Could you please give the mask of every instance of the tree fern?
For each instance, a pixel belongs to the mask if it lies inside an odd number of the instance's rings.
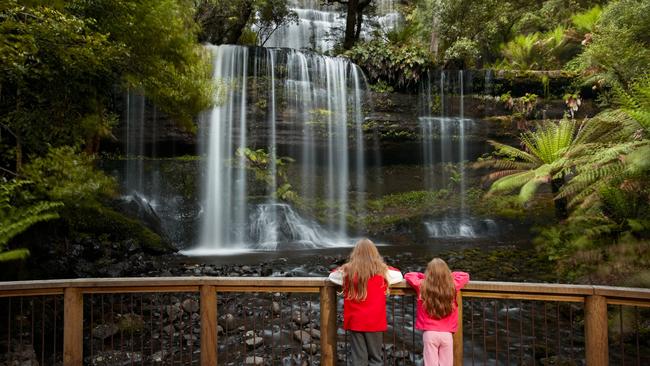
[[[0,181],[0,262],[24,258],[29,255],[28,249],[20,249],[6,250],[8,243],[19,234],[23,232],[36,223],[58,218],[56,210],[62,206],[62,203],[45,201],[37,202],[30,202],[19,205],[15,205],[12,201],[22,188],[31,183],[27,181]]]
[[[595,27],[602,14],[602,9],[598,4],[592,8],[584,12],[576,14],[570,18],[576,29],[580,31],[586,33],[592,33]]]
[[[488,141],[497,149],[491,159],[486,159],[475,164],[476,167],[486,167],[498,169],[497,171],[487,174],[485,179],[494,181],[488,193],[507,193],[519,189],[519,201],[524,202],[531,200],[541,186],[550,183],[561,184],[566,174],[572,171],[566,157],[573,149],[578,147],[576,142],[578,138],[586,139],[585,135],[580,134],[583,130],[583,123],[579,123],[566,119],[557,123],[551,122],[540,126],[534,131],[529,131],[520,135],[520,139],[524,148],[520,149],[492,141]],[[564,216],[563,202],[555,202],[558,216]]]
[[[568,197],[570,206],[579,206],[583,209],[599,204],[600,191],[607,185],[613,186],[627,180],[636,179],[645,180],[650,172],[650,164],[648,157],[650,153],[650,141],[647,136],[650,125],[650,75],[645,75],[631,85],[628,92],[617,86],[614,90],[617,109],[602,112],[589,123],[595,126],[603,125],[611,131],[600,134],[598,139],[600,143],[584,144],[571,152],[571,163],[574,168],[574,176],[568,184],[564,185],[558,197]]]

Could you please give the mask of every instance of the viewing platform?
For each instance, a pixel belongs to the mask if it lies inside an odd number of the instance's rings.
[[[160,278],[107,278],[8,282],[0,283],[0,355],[0,365],[202,365],[349,365],[347,334],[342,328],[342,299],[337,287],[325,278],[234,277],[164,277]],[[473,364],[525,364],[650,365],[647,335],[650,328],[650,289],[579,285],[471,281],[461,293],[460,312],[462,326],[454,336],[454,365]],[[416,301],[413,292],[404,282],[392,287],[387,300],[388,329],[384,336],[384,365],[422,365],[421,332],[413,328]]]

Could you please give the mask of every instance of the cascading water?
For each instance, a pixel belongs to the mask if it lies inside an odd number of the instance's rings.
[[[126,124],[125,135],[125,153],[127,160],[126,166],[125,189],[127,194],[131,195],[137,193],[141,195],[145,193],[145,187],[144,166],[141,158],[145,155],[144,147],[145,115],[145,95],[129,91],[125,95],[126,102],[125,119]]]
[[[275,31],[264,44],[267,47],[283,47],[295,49],[309,49],[321,52],[333,50],[337,39],[339,39],[346,25],[346,15],[343,7],[336,4],[327,5],[320,0],[290,0],[290,10],[296,13],[298,19],[297,23],[286,24]],[[371,17],[366,16],[362,27],[361,38],[368,38],[371,32],[370,23],[376,23],[379,29],[386,31],[394,30],[400,22],[400,16],[395,7],[396,0],[377,0],[375,16]]]
[[[207,169],[203,182],[203,207],[200,246],[188,254],[220,254],[226,250],[253,248],[270,250],[287,243],[298,243],[305,247],[322,247],[348,244],[348,215],[351,201],[363,207],[365,184],[362,121],[362,105],[366,81],[357,66],[342,58],[326,57],[294,50],[266,49],[250,49],[239,46],[208,46],[213,54],[215,82],[226,85],[225,96],[219,105],[204,116],[202,130]],[[307,200],[325,199],[328,219],[322,226],[313,221],[301,218],[293,208],[279,201],[279,186],[288,184],[280,172],[279,161],[285,150],[295,161],[299,184],[294,188],[301,197]],[[241,152],[247,149],[265,148],[268,155],[264,198],[260,201],[254,175],[247,167],[246,159]],[[291,123],[278,124],[279,115]],[[295,150],[296,142],[301,148]],[[351,169],[355,179],[351,180]]]
[[[428,221],[424,223],[426,229],[430,237],[437,238],[472,238],[488,235],[493,235],[496,231],[496,224],[491,220],[474,220],[469,213],[466,202],[467,190],[467,175],[465,163],[468,157],[466,151],[467,145],[466,136],[473,126],[473,120],[465,117],[465,73],[461,69],[455,76],[449,71],[442,70],[439,74],[437,81],[431,73],[421,91],[421,108],[420,125],[422,133],[423,163],[424,182],[426,190],[447,189],[458,191],[458,211],[456,216]],[[457,98],[457,110],[452,104],[453,97]],[[437,109],[438,116],[433,115]]]

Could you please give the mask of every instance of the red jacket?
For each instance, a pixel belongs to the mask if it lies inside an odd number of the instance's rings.
[[[418,297],[417,308],[416,328],[420,330],[429,330],[443,332],[449,332],[453,333],[457,331],[458,327],[458,306],[455,298],[452,307],[452,312],[447,316],[443,318],[436,318],[430,317],[424,309],[422,300],[420,297],[420,287],[425,277],[424,273],[414,272],[410,272],[404,275],[404,277],[407,283],[414,288]],[[457,294],[469,281],[469,274],[462,272],[452,272],[452,276]]]
[[[368,280],[367,289],[367,296],[365,300],[361,301],[355,301],[347,298],[347,292],[344,288],[344,329],[349,330],[363,332],[382,332],[387,330],[386,307],[386,294],[387,286],[384,276],[380,275],[375,275]],[[387,275],[389,285],[394,283],[401,282],[403,278],[400,271],[390,266]],[[342,272],[338,269],[334,269],[330,275],[330,280],[335,283],[342,284]]]

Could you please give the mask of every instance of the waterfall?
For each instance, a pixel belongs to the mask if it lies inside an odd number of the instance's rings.
[[[128,195],[136,192],[140,194],[144,193],[145,187],[144,166],[143,168],[142,158],[145,154],[144,148],[145,146],[144,140],[145,120],[145,96],[141,93],[132,92],[130,90],[125,93],[126,102],[125,119],[126,124],[125,135],[125,153],[127,161],[126,166],[125,188]]]
[[[472,128],[473,120],[465,117],[465,100],[466,76],[463,70],[458,71],[455,78],[452,72],[443,70],[437,76],[431,72],[420,90],[420,128],[422,132],[422,152],[423,170],[425,189],[432,190],[454,188],[458,195],[458,209],[453,218],[449,216],[441,219],[425,222],[425,227],[430,237],[441,238],[472,238],[483,235],[493,235],[495,224],[490,220],[474,220],[468,211],[466,199],[467,193],[467,168],[465,163],[468,158],[467,153],[467,133]],[[457,103],[452,102],[457,98]]]
[[[295,49],[309,49],[321,52],[326,52],[333,49],[338,39],[340,39],[346,26],[346,15],[345,8],[337,4],[324,4],[319,0],[290,0],[289,4],[290,10],[294,12],[298,18],[297,23],[286,24],[279,28],[269,37],[264,46],[269,47],[283,47]],[[395,7],[396,0],[380,0],[376,2],[374,16],[364,15],[364,22],[362,28],[361,37],[365,39],[371,38],[372,28],[369,24],[376,23],[379,30],[388,31],[395,29],[400,21],[400,15]]]
[[[203,210],[200,245],[188,254],[206,253],[217,254],[225,250],[258,249],[271,250],[288,243],[298,243],[303,247],[323,247],[349,244],[348,235],[349,228],[348,217],[352,203],[358,207],[365,206],[365,192],[363,117],[362,107],[365,96],[366,83],[360,68],[343,58],[326,57],[296,50],[274,49],[251,49],[240,46],[208,46],[213,55],[215,83],[225,89],[220,104],[203,115],[201,129],[206,168],[202,183]],[[327,219],[320,224],[304,218],[290,205],[282,202],[280,187],[288,184],[302,199],[315,201],[324,199]],[[267,181],[262,183],[246,166],[246,157],[235,153],[248,148],[252,150],[264,149],[268,155]],[[287,154],[294,160],[292,170],[297,177],[288,182],[282,157]],[[261,202],[259,184],[265,186]]]

